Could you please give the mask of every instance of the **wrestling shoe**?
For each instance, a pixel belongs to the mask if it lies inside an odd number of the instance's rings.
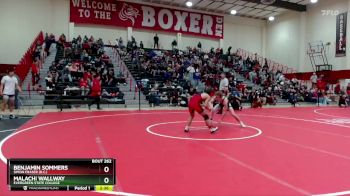
[[[211,134],[215,133],[218,129],[218,127],[212,127],[211,129],[210,127],[210,132]]]

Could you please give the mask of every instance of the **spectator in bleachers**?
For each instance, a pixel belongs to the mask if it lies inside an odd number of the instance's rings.
[[[50,34],[47,38],[46,40],[45,38],[45,51],[48,57],[50,54],[49,50],[53,42],[54,44],[55,42],[55,36],[52,34]]]
[[[251,97],[252,108],[262,108],[263,103],[262,102],[262,98],[261,100],[260,93],[258,92],[254,92],[256,93],[253,93],[250,95]]]
[[[53,76],[51,71],[49,71],[47,77],[45,77],[46,87],[48,88],[45,90],[51,90],[53,89],[55,85],[54,86],[54,81]]]
[[[68,72],[69,70],[68,76],[69,82],[73,82],[73,78],[74,80],[78,74],[79,70],[78,64],[77,63],[73,63],[69,66],[68,67]]]
[[[144,49],[144,45],[142,41],[140,41],[140,49]]]
[[[118,43],[119,48],[122,48],[120,49],[124,48],[123,40],[122,37],[120,37]]]
[[[276,105],[277,101],[277,96],[281,96],[288,100],[292,91],[295,97],[296,101],[315,101],[315,93],[316,89],[308,89],[300,84],[300,82],[294,78],[291,80],[286,79],[281,70],[271,70],[266,58],[260,64],[257,54],[249,56],[244,60],[241,56],[236,53],[226,55],[222,55],[223,53],[221,49],[214,50],[214,48],[209,52],[204,52],[195,48],[188,48],[187,51],[158,51],[154,50],[149,52],[142,50],[129,51],[126,55],[133,62],[132,69],[139,69],[140,74],[137,75],[142,79],[146,78],[162,82],[157,91],[153,88],[150,90],[154,91],[150,97],[150,102],[154,103],[157,102],[157,97],[161,97],[163,101],[167,98],[168,102],[172,102],[174,93],[172,92],[163,93],[167,88],[180,85],[183,89],[183,92],[188,91],[191,87],[199,91],[203,88],[204,84],[208,86],[220,87],[220,79],[219,74],[223,72],[227,72],[230,88],[235,87],[241,94],[242,100],[249,98],[255,107],[260,107],[264,104]],[[254,83],[260,86],[260,92],[255,92],[255,90],[248,90],[244,82],[240,82],[235,81],[234,74],[242,74]]]
[[[40,41],[37,41],[34,53],[33,54],[33,59],[39,58],[37,59],[41,60],[42,45]]]
[[[81,94],[82,96],[86,96],[88,94],[89,90],[89,88],[88,81],[83,78],[85,77],[82,77],[79,82],[79,85],[81,90]]]
[[[158,88],[158,84],[155,84],[151,90],[150,91],[150,105],[157,106],[160,104],[160,97]]]
[[[318,78],[315,72],[311,75],[310,80],[312,84],[312,88],[315,88],[317,86],[317,82]]]
[[[33,62],[31,66],[32,80],[32,84],[34,91],[40,79],[39,70],[39,58],[36,58]]]
[[[347,93],[342,92],[339,98],[338,106],[340,107],[344,107],[342,106],[347,107],[348,105],[349,99],[347,95],[345,94]]]
[[[65,42],[65,36],[61,35],[58,41],[58,50],[66,50],[70,46],[74,52],[70,55],[67,54],[65,58],[59,57],[49,68],[48,76],[45,78],[47,89],[52,91],[54,93],[59,93],[65,92],[65,95],[87,95],[91,88],[92,89],[97,88],[95,78],[93,79],[92,75],[99,75],[105,79],[101,82],[103,86],[107,88],[108,92],[114,95],[118,95],[118,98],[123,99],[123,94],[118,92],[119,88],[116,88],[118,81],[114,76],[113,65],[112,65],[108,55],[104,54],[103,46],[104,47],[102,39],[95,40],[92,36],[89,38],[85,35],[83,39],[79,36],[77,38],[73,39],[71,43]],[[92,93],[94,101],[97,105],[98,100],[94,93]],[[120,81],[125,83],[125,79],[121,78]],[[99,103],[97,108],[100,108]]]

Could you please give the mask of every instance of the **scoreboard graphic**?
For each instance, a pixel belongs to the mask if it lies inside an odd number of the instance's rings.
[[[112,191],[116,182],[115,172],[116,172],[115,166],[116,162],[115,159],[109,158],[94,158],[92,159],[8,159],[7,166],[7,183],[11,191]]]

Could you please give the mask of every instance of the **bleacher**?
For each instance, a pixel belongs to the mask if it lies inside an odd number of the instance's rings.
[[[146,100],[148,100],[150,104],[154,104],[155,101],[152,99],[151,92],[152,87],[156,84],[159,84],[158,89],[158,94],[162,94],[165,93],[168,95],[175,91],[175,92],[179,92],[180,90],[179,88],[165,87],[166,80],[165,80],[163,76],[159,75],[157,75],[153,76],[153,75],[141,69],[130,61],[125,61],[125,63],[128,69],[134,78],[137,82],[142,83],[142,90],[141,88],[142,93],[146,96]],[[177,81],[176,86],[184,86],[185,80],[180,80],[182,81]],[[160,100],[159,104],[160,103],[166,104],[169,103],[169,100]],[[146,78],[148,82],[143,82]]]
[[[167,80],[162,74],[152,74],[146,71],[138,64],[132,62],[130,56],[124,59],[126,66],[132,75],[138,83],[142,84],[142,88],[141,90],[151,105],[165,104],[186,106],[187,103],[187,95],[193,93],[193,89],[191,89],[191,85],[189,80],[183,79],[176,79],[171,82],[171,86],[166,84]],[[213,74],[212,78],[206,78],[206,81],[200,81],[200,83],[197,87],[197,91],[203,91],[206,84],[217,85],[219,72],[217,74]],[[226,71],[233,71],[231,75],[236,78],[236,85],[242,84],[246,82],[244,78],[238,74],[234,73],[233,68]],[[247,96],[242,96],[242,102],[247,103],[249,102]],[[156,50],[165,53],[170,53],[173,51],[165,50]],[[156,84],[158,87],[156,91],[152,91],[152,89]],[[252,90],[254,86],[250,85],[245,88]],[[152,49],[144,49],[145,52],[152,52]],[[184,103],[186,102],[185,104],[180,104],[181,100]],[[157,99],[154,98],[157,97]]]
[[[49,71],[52,74],[58,75],[57,79],[52,75],[50,81],[46,78],[46,89],[45,98],[43,104],[44,106],[51,105],[56,105],[59,109],[75,107],[80,107],[80,105],[90,105],[93,101],[93,97],[90,96],[88,90],[81,90],[79,80],[83,78],[85,79],[89,87],[89,82],[94,74],[101,74],[102,89],[101,100],[100,104],[104,104],[108,107],[113,104],[125,105],[124,95],[118,87],[119,83],[125,82],[125,79],[118,77],[116,73],[114,73],[114,65],[108,61],[108,57],[103,55],[103,46],[99,46],[94,42],[90,42],[91,48],[87,51],[89,56],[83,58],[79,58],[82,54],[83,49],[78,47],[76,42],[66,42],[63,44],[61,40],[62,35],[56,45],[57,51],[54,65],[50,66]],[[73,64],[78,64],[79,70],[74,72],[69,70]],[[70,53],[66,51],[74,51],[75,46],[78,53],[72,52]],[[55,84],[52,83],[54,79]],[[90,76],[85,76],[86,74]]]

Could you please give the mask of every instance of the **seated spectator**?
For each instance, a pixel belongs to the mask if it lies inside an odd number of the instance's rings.
[[[47,90],[51,90],[53,89],[55,85],[54,86],[53,76],[51,72],[49,70],[48,76],[47,74],[47,78],[46,76],[45,79]]]
[[[350,96],[350,84],[349,82],[346,88],[346,93],[349,98]]]
[[[88,51],[90,50],[90,43],[89,45],[88,41],[84,41],[82,45],[83,50]]]
[[[297,97],[295,92],[290,92],[289,99],[288,100],[293,106],[294,108],[298,102]]]
[[[81,91],[81,95],[84,96],[88,95],[89,89],[88,81],[83,78],[81,78],[79,82],[80,89]]]
[[[255,95],[253,95],[252,104],[252,108],[262,108],[262,101],[260,97],[259,93],[255,93]]]
[[[166,92],[163,92],[160,97],[160,101],[168,102],[169,98],[168,100],[168,96]]]
[[[149,102],[152,107],[152,105],[155,106],[159,106],[160,102],[159,90],[158,89],[158,84],[155,84],[153,88],[150,91],[150,93]]]
[[[329,98],[329,94],[327,92],[323,91],[322,90],[322,95],[320,99],[320,103],[324,105],[328,105],[330,103],[331,99]]]
[[[276,105],[277,101],[277,99],[274,94],[275,93],[269,93],[266,98],[266,103],[270,105]]]
[[[338,81],[334,89],[334,93],[338,95],[341,93],[341,87],[339,82]]]
[[[81,55],[81,60],[84,62],[89,62],[90,58],[88,53],[87,50],[84,49]]]
[[[339,98],[338,106],[341,107],[347,107],[348,105],[349,100],[345,93],[342,93]]]
[[[79,70],[78,64],[77,63],[73,63],[68,67],[69,75],[68,73],[69,82],[72,82],[73,80],[76,76]]]
[[[104,63],[108,63],[110,59],[109,60],[109,56],[105,53],[101,56],[101,58]]]

